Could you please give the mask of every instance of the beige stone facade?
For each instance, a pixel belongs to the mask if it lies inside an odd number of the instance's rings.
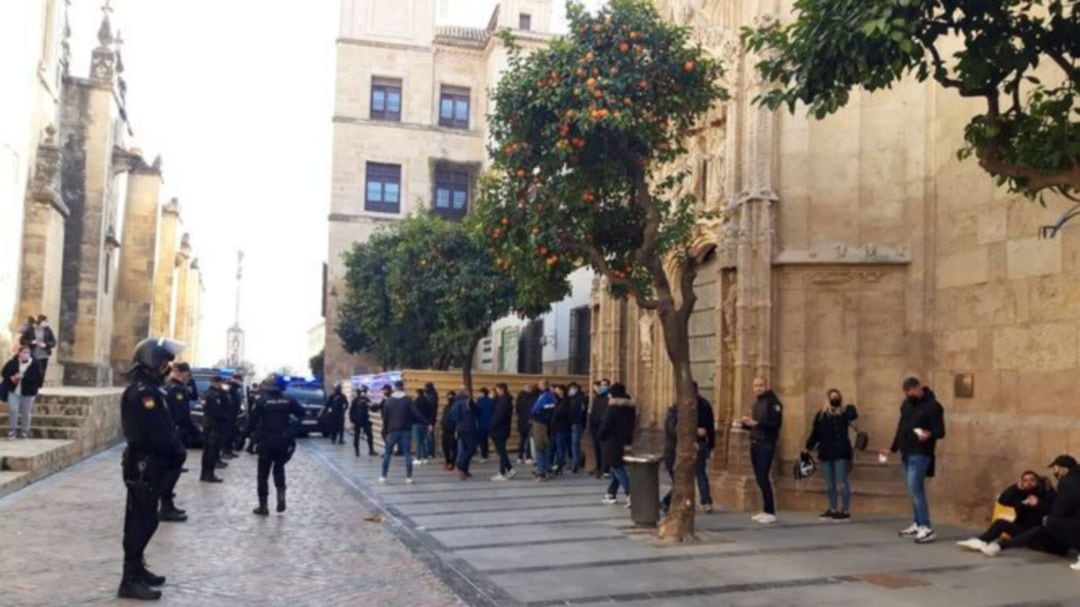
[[[0,7],[1,21],[19,26],[13,48],[31,40],[40,50],[13,56],[36,59],[32,88],[18,90],[20,103],[8,106],[0,130],[3,146],[15,153],[14,175],[22,175],[26,188],[15,188],[18,201],[3,197],[4,247],[16,246],[15,256],[1,255],[0,266],[17,259],[17,281],[13,284],[5,278],[8,267],[0,267],[0,309],[15,332],[29,315],[48,315],[59,340],[47,382],[78,386],[106,386],[121,378],[113,373],[125,369],[134,344],[152,333],[156,304],[166,319],[175,318],[171,286],[162,302],[155,297],[162,251],[176,251],[177,208],[160,206],[161,171],[158,159],[150,164],[130,145],[123,63],[109,17],[111,9],[106,2],[87,78],[70,74],[65,1],[35,0]],[[182,330],[191,343],[189,351],[196,352],[201,284],[197,266],[188,271],[196,287],[187,289]],[[10,117],[32,128],[22,139],[5,121]],[[0,347],[8,348],[13,334],[4,329]],[[172,335],[173,325],[160,335]],[[6,61],[3,79],[9,75]]]
[[[770,378],[786,407],[780,460],[775,471],[782,505],[810,508],[824,503],[819,484],[793,482],[789,467],[804,443],[813,416],[825,403],[825,390],[835,387],[860,408],[860,427],[870,433],[872,450],[890,446],[905,376],[917,375],[933,388],[945,406],[948,436],[939,446],[938,478],[929,485],[936,518],[984,519],[994,494],[1025,468],[1041,469],[1058,452],[1080,451],[1080,415],[1071,404],[1080,383],[1080,224],[1066,226],[1054,239],[1038,239],[1039,226],[1052,223],[1068,205],[1053,198],[1045,209],[998,189],[974,161],[957,160],[964,125],[979,107],[935,86],[906,81],[884,93],[854,92],[852,103],[839,114],[819,123],[801,114],[770,114],[749,103],[762,85],[738,39],[738,28],[772,18],[788,18],[791,1],[713,3],[696,0],[657,0],[665,17],[693,26],[696,38],[726,63],[732,100],[709,116],[692,142],[687,167],[694,173],[688,185],[722,220],[700,226],[700,248],[713,251],[697,279],[698,305],[690,324],[695,377],[715,407],[723,445],[713,464],[713,481],[722,500],[736,507],[755,507],[756,499],[745,456],[746,436],[729,422],[749,410],[751,378],[759,374]],[[646,437],[659,431],[663,411],[673,398],[671,370],[662,351],[659,324],[631,304],[617,302],[594,294],[593,375],[624,379],[643,405],[642,429]],[[858,458],[854,478],[856,511],[909,509],[895,465],[883,466]],[[955,388],[965,381],[973,381],[973,396]]]
[[[343,255],[357,242],[364,242],[382,225],[423,208],[437,212],[437,173],[462,177],[465,200],[458,209],[447,192],[445,213],[452,218],[466,214],[472,203],[474,182],[486,159],[486,149],[488,92],[507,65],[507,50],[494,33],[501,28],[513,28],[523,47],[536,47],[549,41],[551,0],[501,0],[486,27],[444,27],[436,23],[436,0],[341,0],[341,29],[337,44],[337,76],[334,121],[332,195],[330,216],[327,288],[326,377],[345,377],[376,369],[376,361],[346,354],[336,333],[339,300],[344,278]],[[374,172],[382,169],[378,183],[371,187]],[[390,190],[392,203],[383,200]]]

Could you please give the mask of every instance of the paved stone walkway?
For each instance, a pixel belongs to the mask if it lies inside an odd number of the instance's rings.
[[[180,502],[193,516],[188,523],[163,525],[150,548],[151,565],[170,577],[165,603],[183,605],[459,605],[536,607],[615,603],[638,606],[773,605],[950,605],[1080,605],[1080,573],[1070,571],[1065,560],[1020,550],[992,559],[959,551],[952,543],[966,532],[942,527],[940,543],[921,547],[895,537],[901,518],[858,518],[850,524],[822,523],[807,515],[783,515],[780,526],[756,529],[743,512],[699,516],[701,542],[687,546],[658,545],[651,532],[632,528],[625,508],[600,505],[601,483],[590,478],[569,477],[542,484],[520,478],[501,484],[483,480],[495,472],[492,463],[475,466],[476,480],[461,484],[435,465],[417,468],[415,485],[404,485],[402,461],[396,458],[387,485],[378,485],[378,460],[352,457],[351,446],[334,446],[321,439],[303,441],[290,467],[290,512],[260,520],[249,513],[254,501],[253,458],[244,456],[222,473],[229,482],[216,486],[199,484],[190,473],[180,482]],[[68,605],[112,602],[118,570],[122,493],[118,480],[119,450],[114,449],[0,500],[0,605]]]

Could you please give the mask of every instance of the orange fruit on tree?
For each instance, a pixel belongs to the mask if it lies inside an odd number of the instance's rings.
[[[625,42],[621,42],[618,47],[620,52],[625,54],[625,53],[629,52],[630,48],[629,44]]]
[[[685,63],[683,67],[684,71],[689,72],[693,72],[696,67],[696,63],[692,60],[690,60]]]

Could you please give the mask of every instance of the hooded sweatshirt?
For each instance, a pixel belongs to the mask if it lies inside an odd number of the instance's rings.
[[[395,391],[391,395],[383,404],[383,419],[387,434],[394,432],[411,431],[413,420],[413,410],[412,399],[406,395],[403,391]]]

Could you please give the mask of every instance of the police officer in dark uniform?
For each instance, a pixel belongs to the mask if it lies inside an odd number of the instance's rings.
[[[239,435],[238,422],[239,414],[243,407],[243,389],[242,376],[236,374],[228,380],[227,391],[229,405],[228,409],[229,419],[228,427],[224,434],[222,458],[231,459],[237,457],[233,449]]]
[[[148,571],[144,559],[144,551],[159,523],[158,502],[163,493],[163,486],[171,470],[179,470],[187,454],[177,435],[161,387],[169,365],[183,349],[183,344],[163,338],[151,338],[138,343],[133,355],[133,365],[129,376],[130,384],[123,393],[121,407],[122,428],[127,445],[123,455],[122,472],[127,491],[123,536],[124,565],[122,578],[118,591],[118,597],[145,600],[159,600],[161,592],[152,588],[165,583],[165,578]]]
[[[354,433],[353,444],[356,457],[360,457],[360,436],[362,431],[365,435],[368,447],[368,455],[373,456],[377,455],[373,446],[373,426],[370,412],[371,402],[367,395],[367,387],[361,385],[350,406],[349,413],[350,420],[354,426]]]
[[[200,432],[191,419],[190,410],[188,382],[190,378],[190,367],[187,363],[181,362],[173,365],[170,377],[165,387],[165,395],[167,406],[181,444],[190,445],[199,439]],[[183,461],[173,469],[169,470],[162,486],[160,517],[163,522],[182,522],[187,520],[186,513],[174,505],[175,487],[183,470],[183,463],[186,459],[186,453]]]
[[[344,420],[346,411],[349,405],[348,401],[343,392],[342,384],[339,382],[334,385],[333,392],[327,400],[326,406],[328,423],[331,443],[344,444]]]
[[[224,379],[219,375],[214,375],[210,381],[210,387],[204,395],[203,420],[203,449],[200,481],[204,482],[217,483],[224,482],[215,473],[216,465],[220,458],[221,443],[224,430],[228,422],[228,408],[231,402],[228,395],[223,389]]]
[[[257,445],[258,458],[257,475],[257,487],[259,506],[253,511],[255,515],[266,516],[270,513],[267,508],[268,494],[268,477],[272,469],[277,495],[277,512],[284,512],[286,508],[285,497],[286,486],[285,465],[292,456],[296,445],[294,438],[294,416],[298,422],[305,414],[304,408],[294,400],[286,396],[278,383],[277,374],[271,374],[263,381],[262,388],[251,411],[251,425]]]
[[[246,451],[251,454],[255,454],[255,443],[251,431],[250,417],[258,390],[258,384],[252,383],[248,388],[246,398],[246,423],[244,424],[243,437],[247,443]]]

